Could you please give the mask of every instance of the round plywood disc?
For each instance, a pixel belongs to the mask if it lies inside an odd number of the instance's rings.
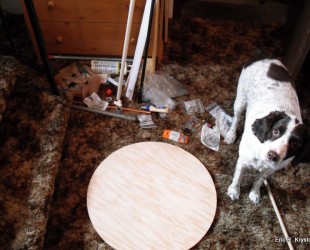
[[[201,162],[191,154],[180,148],[170,144],[158,142],[142,142],[123,147],[110,155],[101,163],[92,176],[87,193],[87,206],[90,219],[95,229],[105,242],[117,249],[144,249],[167,249],[172,250],[188,249],[195,245],[206,233],[212,224],[215,214],[217,201],[214,183],[209,173]]]

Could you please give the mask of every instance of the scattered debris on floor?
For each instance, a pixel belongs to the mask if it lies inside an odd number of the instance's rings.
[[[70,65],[59,71],[59,72],[55,77],[56,82],[58,85],[60,90],[69,92],[75,97],[81,97],[85,98],[92,94],[93,92],[97,92],[101,84],[105,84],[107,81],[107,74],[94,74],[91,68],[84,64],[77,62]]]
[[[73,103],[72,108],[103,115],[132,121],[139,122],[140,128],[148,129],[157,127],[153,116],[164,119],[180,105],[188,119],[180,131],[173,131],[177,128],[168,128],[164,130],[162,137],[168,139],[181,143],[187,143],[191,136],[194,140],[200,140],[203,145],[215,151],[219,151],[220,140],[220,136],[225,136],[230,126],[232,118],[215,102],[210,103],[205,107],[200,99],[188,100],[180,103],[175,100],[175,98],[188,95],[188,91],[183,87],[181,83],[164,71],[159,71],[152,73],[147,71],[143,85],[142,98],[143,103],[139,103],[132,101],[124,105],[122,101],[112,95],[115,95],[119,86],[120,62],[116,61],[109,61],[91,60],[90,67],[84,62],[76,62],[60,70],[56,78],[60,90],[70,92],[73,96]],[[206,110],[214,119],[214,121],[208,121],[202,118]],[[131,66],[126,64],[126,69],[124,75],[127,75]],[[124,78],[122,86],[126,88],[128,78]]]

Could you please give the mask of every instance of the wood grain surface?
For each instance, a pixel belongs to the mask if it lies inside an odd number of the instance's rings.
[[[103,240],[116,249],[178,249],[188,249],[195,245],[206,233],[212,224],[216,210],[217,201],[214,183],[208,171],[200,161],[188,152],[176,146],[167,143],[155,142],[141,142],[124,147],[114,152],[101,163],[94,173],[89,184],[87,195],[87,206],[90,219],[94,227]]]

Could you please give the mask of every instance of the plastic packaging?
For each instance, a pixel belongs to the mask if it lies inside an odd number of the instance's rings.
[[[217,126],[219,130],[221,135],[225,138],[228,131],[231,125],[232,121],[232,117],[228,115],[224,112],[218,112],[218,114],[216,120],[216,126]]]
[[[147,105],[145,106],[141,106],[141,110],[142,109],[153,112],[162,113],[168,113],[169,111],[168,107],[161,108],[157,108],[151,105]]]
[[[96,74],[104,73],[107,74],[120,74],[121,64],[119,61],[106,61],[96,60],[92,60],[91,63],[91,68],[94,72]],[[124,74],[126,75],[128,73],[127,64],[125,61],[125,67]]]
[[[211,149],[215,151],[217,151],[219,150],[220,138],[220,133],[216,126],[215,125],[212,129],[210,124],[207,123],[203,125],[201,132],[201,143]]]
[[[192,100],[184,102],[184,106],[186,111],[188,115],[191,115],[195,113],[204,113],[205,110],[203,105],[200,99],[196,99]]]
[[[220,112],[224,112],[224,111],[221,106],[220,106],[215,102],[210,103],[206,108],[206,111],[210,113],[215,119],[217,119],[219,111]]]
[[[105,101],[102,100],[96,93],[92,93],[88,98],[87,96],[84,100],[84,102],[89,108],[93,109],[102,110],[106,110],[107,107],[109,103]]]
[[[164,72],[160,71],[158,71],[154,73],[150,73],[146,74],[144,83],[143,94],[143,100],[148,102],[151,98],[152,94],[149,89],[155,88],[159,90],[162,93],[171,98],[179,97],[180,96],[185,95],[188,93],[186,89],[174,78],[168,74]]]
[[[216,120],[216,125],[219,130],[221,135],[225,138],[226,135],[231,125],[232,119],[232,117],[226,114],[223,108],[216,103],[217,102],[212,102],[206,107],[206,111],[208,111]]]
[[[141,114],[142,115],[137,115],[137,117],[140,123],[140,127],[143,128],[152,128],[156,127],[156,125],[153,120],[151,115]]]
[[[179,132],[174,131],[166,129],[163,132],[163,133],[162,137],[166,139],[168,139],[179,142],[185,144],[188,142],[188,136],[185,135]]]
[[[185,124],[184,123],[184,127],[183,125],[184,131],[196,134],[196,135],[200,135],[201,128],[204,122],[204,121],[200,119],[193,115],[192,116],[191,115]]]
[[[163,92],[160,90],[156,88],[152,88],[149,90],[150,96],[150,103],[151,103],[157,107],[168,107],[168,109],[172,110],[176,107],[176,103],[168,96]]]

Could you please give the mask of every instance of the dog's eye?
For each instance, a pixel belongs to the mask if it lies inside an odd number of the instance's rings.
[[[280,135],[280,130],[277,128],[275,128],[275,130],[274,128],[272,132],[273,136],[273,137],[278,138]]]

